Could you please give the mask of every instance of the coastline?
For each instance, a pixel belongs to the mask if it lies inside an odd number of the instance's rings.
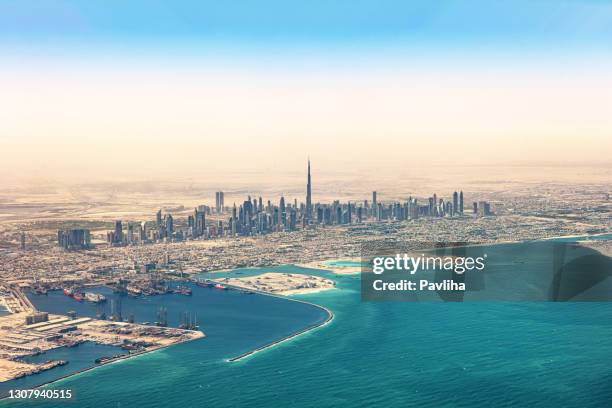
[[[266,292],[251,290],[251,291],[260,295],[269,296],[313,306],[322,310],[327,314],[327,318],[322,322],[310,325],[306,327],[279,339],[243,353],[239,355],[225,360],[228,362],[237,362],[253,355],[299,336],[308,332],[324,326],[328,324],[333,320],[334,316],[330,310],[323,306],[302,300],[293,298],[283,295]],[[177,344],[168,344],[134,353],[122,355],[117,357],[92,366],[84,368],[32,387],[34,389],[45,387],[69,378],[95,369],[102,366],[115,363],[137,357],[160,350],[177,345]],[[190,339],[178,344],[186,343],[204,338],[205,336]],[[232,285],[225,285],[229,287],[240,290],[244,290],[244,288]],[[9,395],[0,395],[0,401],[6,399]]]
[[[362,260],[359,258],[336,258],[332,259],[314,261],[305,263],[295,264],[295,266],[303,268],[312,269],[316,269],[321,270],[332,273],[339,276],[346,275],[356,275],[361,273],[361,266],[332,266],[327,263],[333,262],[344,261],[359,262]]]
[[[93,370],[102,366],[120,362],[121,361],[139,357],[149,353],[152,353],[167,348],[177,345],[177,344],[168,344],[146,350],[139,351],[134,353],[130,353],[118,356],[114,358],[96,364],[59,377],[36,386],[31,388],[34,389],[42,388],[80,374]],[[178,344],[182,344],[198,340],[206,337],[204,336],[186,340]],[[8,395],[4,395],[0,394],[0,402],[8,397]]]
[[[332,279],[299,273],[286,273],[269,271],[252,276],[238,277],[239,278],[228,277],[221,279],[213,279],[212,281],[243,291],[269,294],[288,297],[288,296],[310,294],[336,289],[336,283]]]
[[[283,297],[285,299],[314,306],[323,310],[328,314],[327,319],[320,323],[314,324],[282,338],[269,343],[226,360],[226,361],[231,363],[241,361],[258,353],[290,340],[308,332],[325,326],[333,321],[334,315],[330,310],[323,306],[300,300]],[[275,295],[267,294],[270,296],[277,296]]]
[[[253,292],[260,295],[269,296],[313,306],[322,310],[327,314],[327,318],[322,322],[310,325],[298,331],[254,349],[243,353],[237,356],[226,359],[227,362],[236,362],[242,360],[255,354],[297,337],[301,335],[329,324],[333,320],[334,316],[332,311],[325,307],[314,303],[299,299],[292,298],[287,296],[255,290],[250,290]],[[244,290],[241,287],[229,284],[226,284],[227,287],[240,290]]]

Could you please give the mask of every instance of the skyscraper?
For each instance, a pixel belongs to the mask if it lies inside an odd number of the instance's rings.
[[[165,218],[166,233],[166,237],[170,239],[173,235],[174,231],[173,218],[171,214],[167,214]]]
[[[310,161],[308,158],[308,167],[307,184],[306,205],[306,211],[305,218],[310,221],[312,211],[311,192],[311,178],[310,165]]]
[[[128,222],[127,225],[127,243],[129,244],[133,244],[134,242],[134,228],[133,223]]]
[[[200,211],[197,207],[194,211],[194,217],[193,215],[194,221],[193,236],[198,237],[203,236],[206,230],[205,215],[205,211]]]
[[[372,193],[372,217],[377,217],[377,193],[378,192],[374,191]]]
[[[464,210],[464,198],[463,193],[464,192],[460,191],[459,198],[459,213],[462,214],[463,214]]]
[[[457,214],[459,208],[458,203],[458,193],[455,191],[453,194],[453,206],[452,211],[453,215]]]
[[[123,237],[122,222],[119,220],[115,222],[115,228],[112,243],[117,244],[122,244],[123,242]]]
[[[215,196],[216,201],[216,205],[215,207],[218,214],[223,212],[224,208],[224,193],[222,192],[216,192]]]
[[[282,195],[280,199],[279,210],[279,215],[280,219],[278,223],[283,225],[285,228],[287,224],[286,219],[286,211],[285,200],[283,196]]]

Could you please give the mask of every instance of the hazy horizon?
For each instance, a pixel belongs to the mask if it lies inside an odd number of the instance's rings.
[[[232,10],[221,5],[183,0],[169,8],[156,3],[129,3],[111,16],[103,6],[84,1],[25,2],[0,4],[0,50],[5,60],[0,66],[0,138],[2,142],[1,181],[12,184],[46,182],[128,181],[198,177],[222,178],[229,174],[300,172],[308,154],[323,173],[373,172],[391,177],[398,169],[449,166],[611,166],[612,145],[612,58],[607,45],[612,41],[612,5],[588,1],[549,1],[508,4],[445,2],[434,6],[422,1],[409,5],[393,1],[370,4],[291,5],[270,1],[267,8],[246,1]]]

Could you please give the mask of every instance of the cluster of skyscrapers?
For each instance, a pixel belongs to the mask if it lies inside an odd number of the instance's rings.
[[[163,214],[161,209],[157,212],[154,225],[143,223],[127,223],[127,231],[125,232],[121,221],[116,221],[114,230],[107,233],[107,242],[116,246],[159,241],[179,241],[187,239],[205,239],[226,236],[249,236],[284,231],[288,232],[306,228],[310,225],[339,225],[361,223],[367,220],[381,221],[392,220],[398,221],[418,219],[420,217],[460,217],[464,215],[464,195],[462,191],[454,191],[448,201],[434,194],[422,203],[411,197],[405,202],[380,203],[376,191],[372,192],[371,203],[366,200],[361,203],[335,201],[330,204],[312,203],[312,184],[310,160],[308,160],[308,168],[305,203],[298,203],[297,198],[288,203],[283,196],[276,205],[269,200],[264,204],[262,197],[254,198],[249,197],[238,206],[234,203],[229,217],[225,222],[219,217],[226,212],[223,192],[219,191],[215,193],[215,208],[200,204],[187,218],[185,223],[177,228],[172,214]],[[58,231],[58,243],[68,249],[89,246],[89,231],[85,230]],[[473,203],[473,213],[480,216],[491,215],[489,202]],[[207,216],[214,216],[215,220],[207,222]]]
[[[58,230],[58,245],[66,250],[74,250],[87,249],[91,247],[90,231],[87,229],[72,229],[68,230]]]

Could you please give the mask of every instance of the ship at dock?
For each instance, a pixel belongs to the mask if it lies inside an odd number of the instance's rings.
[[[89,302],[96,303],[102,303],[107,301],[106,297],[100,294],[95,293],[91,292],[86,292],[84,295],[84,299]]]
[[[192,295],[192,289],[186,286],[176,286],[173,290],[172,288],[172,293],[177,294],[185,295],[190,296]]]
[[[195,282],[196,286],[208,288],[212,288],[214,286],[214,282],[213,282],[206,280],[198,280]]]
[[[71,297],[75,300],[81,303],[84,299],[84,293],[74,288],[64,288],[62,293],[66,296]]]
[[[134,285],[128,285],[126,289],[127,289],[127,293],[128,295],[136,297],[142,295],[142,290],[138,287]]]

